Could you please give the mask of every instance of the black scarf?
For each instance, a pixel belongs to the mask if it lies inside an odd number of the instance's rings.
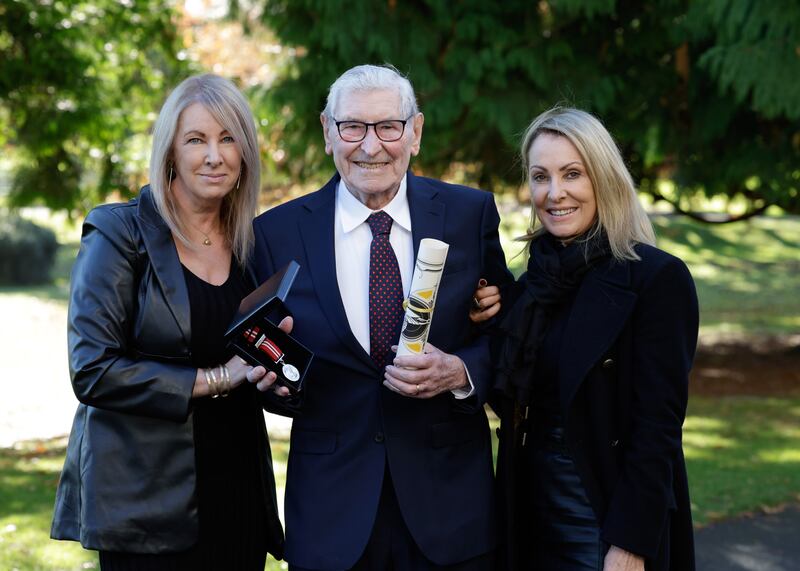
[[[605,232],[597,232],[590,238],[578,237],[565,247],[548,232],[532,240],[530,247],[530,256],[526,273],[519,279],[525,289],[500,326],[504,338],[498,365],[497,389],[521,405],[527,405],[529,401],[538,351],[547,331],[552,310],[578,288],[585,274],[596,264],[610,256],[610,247]]]

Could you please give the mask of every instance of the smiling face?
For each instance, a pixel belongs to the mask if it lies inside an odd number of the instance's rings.
[[[185,199],[197,205],[219,202],[233,189],[238,179],[242,162],[241,153],[231,134],[219,124],[210,112],[200,103],[194,103],[183,110],[179,119],[173,144],[173,156],[175,175],[171,187],[179,203]]]
[[[574,145],[565,137],[545,132],[537,136],[530,148],[528,156],[529,171],[528,176],[532,200],[538,218],[547,232],[566,243],[587,231],[597,218],[597,207],[594,189],[583,160]]]
[[[353,91],[346,94],[335,109],[333,118],[321,115],[326,153],[333,155],[335,166],[350,192],[364,204],[375,211],[388,204],[394,196],[408,168],[411,156],[415,156],[419,153],[424,118],[420,112],[409,120],[400,139],[392,142],[384,142],[377,137],[373,128],[368,128],[366,136],[362,141],[355,143],[342,141],[334,121],[352,120],[373,123],[386,120],[407,119],[401,112],[401,98],[394,90],[374,90],[370,91]]]

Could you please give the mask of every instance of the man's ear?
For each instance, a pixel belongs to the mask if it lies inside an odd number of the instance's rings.
[[[411,152],[412,156],[417,156],[421,147],[421,142],[424,120],[424,116],[420,111],[412,120],[413,140],[411,148]]]
[[[327,155],[332,155],[332,141],[330,136],[329,123],[329,119],[324,113],[320,113],[320,119],[323,130],[323,135],[325,143],[325,151]]]

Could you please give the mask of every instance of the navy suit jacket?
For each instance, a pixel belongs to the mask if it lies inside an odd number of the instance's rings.
[[[383,375],[350,330],[337,282],[334,240],[335,195],[340,176],[334,176],[321,190],[269,210],[254,221],[256,241],[254,263],[258,279],[263,280],[294,258],[302,267],[286,301],[295,321],[293,335],[316,354],[305,382],[301,411],[293,421],[285,498],[286,532],[286,559],[295,566],[317,569],[346,569],[355,564],[366,546],[375,519],[386,466],[390,470],[400,508],[411,534],[426,557],[440,565],[455,563],[491,551],[496,543],[490,435],[483,407],[491,384],[491,366],[487,337],[477,334],[467,318],[473,293],[481,276],[496,285],[510,281],[498,235],[499,218],[491,193],[408,174],[407,186],[415,253],[422,238],[439,238],[450,245],[428,340],[443,351],[458,355],[468,367],[477,394],[461,402],[448,392],[427,400],[403,397],[382,386]]]

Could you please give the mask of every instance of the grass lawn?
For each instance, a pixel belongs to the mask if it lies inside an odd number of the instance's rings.
[[[769,509],[786,502],[800,500],[800,398],[727,397],[705,398],[693,397],[690,401],[688,415],[684,428],[684,448],[689,476],[694,523],[700,525],[763,508]]]
[[[24,571],[74,571],[99,568],[96,552],[83,550],[78,543],[70,541],[57,541],[48,539],[56,487],[66,449],[66,438],[56,438],[51,440],[22,442],[11,448],[0,448],[0,569]],[[288,440],[272,440],[272,447],[279,498],[282,498],[288,449]],[[286,564],[270,558],[265,569],[275,571],[288,568]]]

